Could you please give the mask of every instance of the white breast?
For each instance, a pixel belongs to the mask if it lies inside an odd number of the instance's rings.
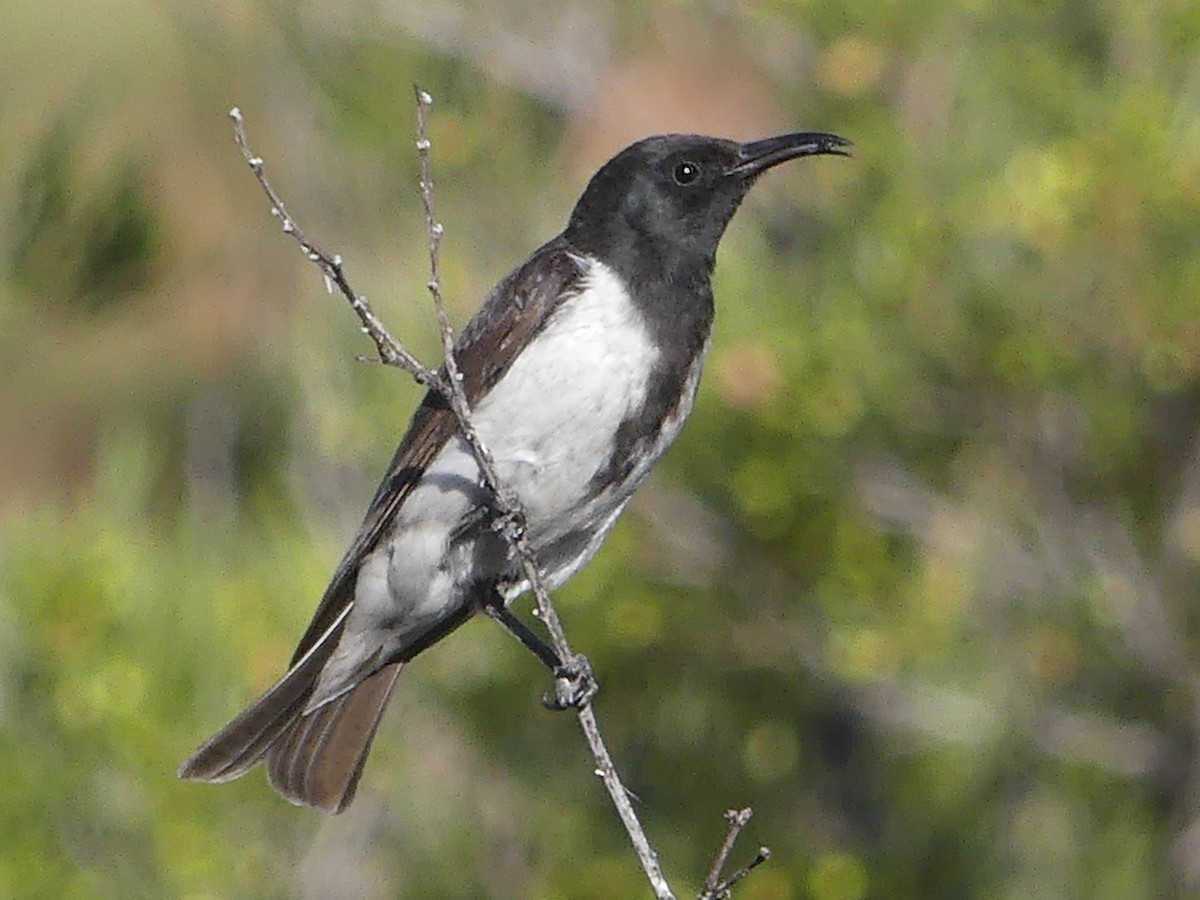
[[[592,476],[609,460],[617,427],[644,403],[650,375],[659,353],[639,313],[617,275],[601,263],[591,261],[580,293],[567,301],[554,313],[542,332],[518,356],[506,374],[476,408],[474,418],[481,437],[496,456],[500,476],[520,494],[532,522],[562,514],[586,493]]]

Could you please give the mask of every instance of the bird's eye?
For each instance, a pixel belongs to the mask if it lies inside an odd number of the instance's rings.
[[[685,161],[676,165],[673,172],[673,177],[676,183],[682,186],[690,185],[698,179],[701,171],[699,165],[693,162]]]

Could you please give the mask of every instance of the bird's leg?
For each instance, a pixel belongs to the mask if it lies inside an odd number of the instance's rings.
[[[542,662],[553,674],[563,668],[563,664],[555,650],[507,608],[502,597],[494,591],[483,605],[483,612],[502,626]]]
[[[562,661],[556,651],[508,609],[502,596],[494,589],[482,606],[483,612],[501,625],[541,661],[555,675],[556,685],[554,696],[548,694],[543,697],[543,704],[554,711],[581,707],[590,702],[599,688],[586,655],[576,654],[567,662]]]

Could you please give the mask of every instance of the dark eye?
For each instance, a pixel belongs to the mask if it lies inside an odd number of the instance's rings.
[[[676,165],[673,172],[673,177],[676,183],[682,186],[690,185],[699,178],[701,171],[700,166],[693,162],[685,161]]]

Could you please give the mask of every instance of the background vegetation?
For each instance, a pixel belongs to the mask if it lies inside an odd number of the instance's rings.
[[[811,160],[765,178],[727,235],[718,263],[718,334],[696,412],[682,438],[594,564],[560,594],[560,611],[603,682],[597,709],[676,886],[694,894],[732,805],[756,807],[742,852],[767,842],[777,853],[738,898],[1127,898],[1188,896],[1200,891],[1198,580],[1200,557],[1200,5],[1184,0],[657,3],[601,2],[174,2],[13,0],[0,39],[0,738],[0,896],[628,898],[647,894],[571,720],[539,708],[544,673],[491,623],[475,622],[412,667],[385,723],[355,807],[334,820],[286,806],[255,775],[221,788],[176,782],[178,760],[280,673],[419,396],[403,374],[354,362],[368,347],[349,312],[276,229],[229,136],[228,107],[244,108],[253,142],[304,227],[337,250],[395,331],[432,359],[409,84],[418,79],[437,97],[432,124],[448,293],[460,323],[511,264],[558,230],[590,171],[629,140],[685,129],[748,138],[805,127],[853,137],[856,158]]]

